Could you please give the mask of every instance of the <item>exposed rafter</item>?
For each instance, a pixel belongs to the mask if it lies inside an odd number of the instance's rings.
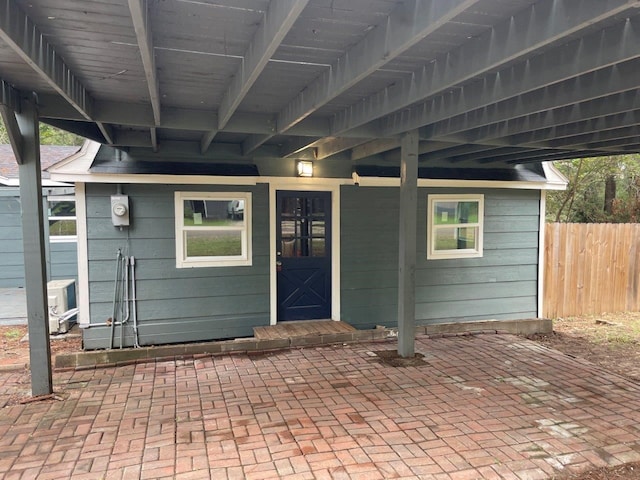
[[[637,124],[632,126],[624,128],[619,128],[603,131],[599,131],[589,135],[583,135],[558,141],[558,148],[567,148],[565,147],[591,149],[595,150],[602,149],[607,149],[640,143],[640,125]],[[556,141],[548,142],[555,147]]]
[[[316,137],[291,137],[286,143],[281,146],[280,151],[282,158],[298,158],[302,152],[308,151],[313,153],[314,160],[316,156],[315,149],[309,145],[314,145],[314,143],[320,139]]]
[[[16,53],[46,82],[70,103],[86,119],[91,119],[91,98],[79,81],[48,42],[28,16],[20,9],[14,0],[0,0],[0,38]]]
[[[222,129],[227,123],[276,50],[307,4],[309,0],[272,0],[261,24],[255,34],[244,56],[244,60],[236,72],[222,100],[218,116],[218,129]]]
[[[457,143],[485,143],[496,139],[508,145],[523,143],[528,144],[547,140],[551,138],[561,138],[591,131],[595,131],[605,128],[609,125],[626,126],[640,123],[640,119],[635,116],[634,111],[640,109],[640,90],[632,90],[584,102],[576,103],[563,107],[545,110],[541,112],[484,126],[445,137],[449,141]]]
[[[15,112],[20,112],[20,100],[18,91],[5,81],[0,78],[0,105],[4,105]]]
[[[20,100],[18,92],[4,80],[0,80],[0,114],[3,121],[18,164],[23,164],[23,143],[22,138],[15,114],[20,111]]]
[[[18,164],[23,164],[24,160],[23,153],[23,141],[17,121],[15,111],[4,104],[0,102],[0,117],[2,118],[15,157]]]
[[[454,134],[481,127],[532,115],[556,108],[569,106],[573,104],[586,102],[637,89],[636,73],[640,67],[640,59],[632,61],[609,67],[545,87],[543,85],[539,90],[512,97],[480,109],[471,112],[463,113],[423,128],[421,132],[423,138],[449,138]],[[640,43],[635,47],[640,56]],[[473,105],[473,99],[468,102]]]
[[[606,155],[606,153],[602,153],[596,154],[590,151],[556,150],[533,150],[530,152],[525,154],[521,153],[516,153],[509,155],[503,155],[495,157],[492,159],[488,158],[483,161],[479,160],[480,163],[492,163],[501,162],[510,164],[514,164],[549,161],[562,160],[592,156],[599,156]]]
[[[599,21],[613,16],[630,8],[635,3],[628,0],[544,0],[539,2],[451,52],[415,72],[409,80],[395,84],[380,92],[369,97],[337,114],[332,125],[332,135],[339,135],[348,130],[400,110],[434,95],[446,91],[480,75],[520,58]],[[387,129],[394,134],[414,128],[404,128],[409,122],[399,113],[387,122]],[[411,117],[417,117],[414,123],[417,127],[430,123],[418,111],[412,111]],[[474,97],[464,97],[468,101]],[[531,73],[537,72],[532,68]]]
[[[81,136],[99,143],[103,142],[103,134],[94,122],[88,122],[72,121],[61,119],[41,119],[42,122],[55,127],[75,134]]]
[[[254,151],[275,136],[275,127],[272,133],[264,134],[252,134],[248,136],[245,140],[242,145],[242,149],[245,155],[247,155]]]
[[[429,153],[425,158],[430,161],[446,159],[451,162],[454,163],[465,160],[467,155],[474,155],[480,153],[485,153],[496,149],[496,146],[490,145],[460,145],[455,147],[444,149]],[[504,147],[508,149],[512,147]]]
[[[369,138],[328,138],[316,143],[317,155],[317,159],[323,159],[339,153],[344,152],[352,148],[369,142]]]
[[[135,31],[147,83],[154,117],[155,125],[159,126],[161,122],[161,115],[159,85],[155,63],[155,59],[153,37],[149,19],[148,9],[146,0],[129,0],[128,3],[132,21]]]
[[[458,145],[457,143],[443,142],[439,141],[421,141],[418,150],[418,154],[421,155],[426,154],[432,152],[437,152],[441,150],[448,149],[454,147]],[[390,162],[395,162],[399,161],[400,157],[400,151],[396,149],[395,150],[389,151],[384,154],[385,161]]]
[[[414,45],[475,4],[478,0],[410,0],[401,4],[392,11],[386,21],[377,26],[328,68],[324,73],[308,86],[278,113],[278,130],[274,134],[284,132],[316,110],[330,101]],[[266,136],[261,139],[254,138],[247,148],[255,148],[271,138]]]
[[[606,138],[611,139],[610,135],[616,135],[615,131],[623,131],[640,125],[640,110],[635,110],[614,115],[591,119],[575,123],[560,125],[556,127],[542,129],[503,138],[481,140],[481,143],[496,145],[520,145],[541,148],[564,148],[576,146]]]
[[[18,6],[14,0],[0,0],[0,9],[3,13],[0,17],[0,38],[48,84],[87,120],[92,120],[93,100],[85,88],[42,34],[34,23]],[[96,122],[107,143],[111,143],[112,139],[109,126]]]
[[[123,102],[94,100],[95,110],[94,119],[99,122],[135,127],[150,128],[154,126],[153,112],[149,105],[133,104]],[[159,127],[167,129],[205,131],[210,130],[212,119],[216,121],[217,115],[215,111],[184,108],[162,107],[162,121]],[[226,132],[262,135],[269,134],[275,130],[276,119],[274,115],[265,113],[252,113],[236,112],[222,131]],[[38,96],[40,118],[84,121],[83,117],[57,96],[44,94]],[[309,118],[291,129],[287,134],[319,138],[329,135],[329,120],[324,118]],[[365,137],[373,139],[379,137],[379,130],[374,126],[367,126],[347,133],[345,137]]]
[[[546,52],[533,58],[469,84],[452,92],[411,108],[408,112],[385,119],[383,131],[390,135],[400,128],[431,124],[443,120],[437,127],[427,127],[426,136],[432,138],[442,137],[461,131],[520,116],[635,88],[637,84],[636,80],[626,82],[628,86],[617,89],[611,87],[623,69],[626,73],[632,69],[624,62],[640,57],[640,18],[629,20],[628,28],[610,28]],[[600,92],[584,97],[585,84]],[[534,109],[521,103],[536,104]],[[582,95],[575,91],[578,85]]]
[[[374,155],[380,154],[393,149],[400,148],[400,139],[393,138],[391,139],[379,139],[373,140],[361,145],[355,146],[351,151],[351,160],[354,161]]]
[[[156,129],[155,127],[150,129],[151,146],[154,152],[158,152],[158,144],[157,131],[157,127]]]
[[[218,131],[219,130],[215,129],[214,130],[210,130],[204,133],[200,141],[200,151],[203,155],[204,154],[210,146],[218,132]]]
[[[538,153],[542,154],[546,154],[546,152],[531,148],[517,147],[505,147],[499,148],[483,146],[479,146],[475,152],[470,152],[458,156],[446,157],[449,162],[456,164],[463,162],[475,162],[489,158],[490,158],[496,161],[503,161],[503,158],[513,159],[515,154],[515,156],[534,155]]]
[[[208,148],[218,131],[224,128],[276,50],[307,4],[309,0],[272,0],[262,22],[255,33],[242,61],[225,92],[218,114],[218,123],[215,129],[210,130],[204,134],[201,143],[201,150],[203,154]]]

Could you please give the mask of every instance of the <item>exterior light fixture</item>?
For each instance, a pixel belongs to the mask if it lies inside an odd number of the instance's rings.
[[[298,161],[296,166],[297,170],[297,175],[300,177],[312,177],[313,175],[313,163],[310,161]]]

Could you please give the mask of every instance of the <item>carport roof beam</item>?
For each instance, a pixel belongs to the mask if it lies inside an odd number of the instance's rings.
[[[339,112],[333,121],[331,131],[335,135],[391,114],[434,95],[444,92],[469,80],[529,54],[575,32],[632,8],[636,3],[629,0],[545,0],[536,3],[490,30],[481,36],[442,56],[413,74],[407,81],[395,84]],[[402,133],[429,123],[400,121],[392,116],[388,123],[390,134]]]
[[[478,0],[411,0],[404,2],[390,13],[387,19],[371,31],[333,63],[326,71],[310,84],[278,113],[277,130],[273,135],[260,138],[254,138],[246,144],[245,149],[248,153],[278,133],[286,132],[293,126],[398,56],[463,12],[478,2]]]

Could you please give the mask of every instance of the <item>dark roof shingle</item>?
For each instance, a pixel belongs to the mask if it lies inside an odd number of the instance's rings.
[[[49,173],[45,169],[66,158],[79,151],[81,147],[77,146],[41,145],[40,149],[41,163],[41,168],[43,172],[42,178],[49,178]],[[0,144],[0,176],[7,178],[19,178],[18,167],[11,145]]]

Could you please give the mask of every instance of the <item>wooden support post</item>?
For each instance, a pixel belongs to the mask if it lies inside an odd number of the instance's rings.
[[[416,257],[417,188],[418,166],[418,150],[419,140],[418,131],[414,130],[404,135],[401,141],[401,167],[399,241],[399,273],[398,296],[398,354],[405,358],[414,356],[415,352],[415,279]]]
[[[51,359],[49,333],[44,234],[41,171],[39,137],[39,123],[35,103],[26,100],[22,106],[22,111],[16,117],[22,139],[23,163],[19,166],[20,194],[22,213],[25,277],[30,355],[32,396],[53,394]]]

